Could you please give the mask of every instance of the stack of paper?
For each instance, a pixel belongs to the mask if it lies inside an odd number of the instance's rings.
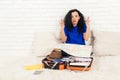
[[[87,57],[88,58],[83,57],[85,58],[81,57],[73,57],[72,59],[74,60],[69,62],[71,63],[68,65],[75,66],[89,66],[92,60],[89,56],[89,58]]]

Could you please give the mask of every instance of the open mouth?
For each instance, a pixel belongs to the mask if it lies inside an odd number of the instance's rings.
[[[77,20],[72,21],[75,23],[76,21]]]

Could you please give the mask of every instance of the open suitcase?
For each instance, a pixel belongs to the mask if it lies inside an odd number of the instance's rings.
[[[92,62],[93,60],[92,54],[91,52],[90,57],[79,57],[70,55],[64,51],[62,50],[55,50],[58,51],[55,53],[53,54],[55,55],[59,53],[57,52],[59,51],[60,51],[62,57],[58,58],[52,58],[51,60],[48,58],[47,57],[42,60],[43,66],[43,68],[54,69],[63,70],[64,69],[73,70],[88,71],[91,69]],[[50,57],[54,57],[52,56],[47,56]]]

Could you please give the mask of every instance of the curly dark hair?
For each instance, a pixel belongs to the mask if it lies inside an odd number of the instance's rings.
[[[66,15],[64,19],[65,26],[66,26],[68,30],[72,30],[73,28],[72,19],[71,21],[72,17],[72,14],[71,16],[72,12],[77,12],[80,17],[80,21],[79,19],[77,26],[78,26],[78,31],[79,33],[83,32],[83,30],[85,23],[84,17],[82,13],[78,10],[77,9],[73,9],[69,11]]]

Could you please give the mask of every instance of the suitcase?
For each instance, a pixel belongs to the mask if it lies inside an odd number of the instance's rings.
[[[93,59],[93,57],[84,57],[80,58],[82,57],[78,57],[76,58],[81,60],[76,60],[72,58],[72,61],[69,61],[67,64],[67,69],[70,70],[74,70],[85,71],[89,71],[91,68],[92,63]]]
[[[62,70],[66,68],[66,65],[65,67],[66,63],[60,59],[50,60],[49,60],[46,58],[45,58],[42,60],[43,68],[49,69]]]

